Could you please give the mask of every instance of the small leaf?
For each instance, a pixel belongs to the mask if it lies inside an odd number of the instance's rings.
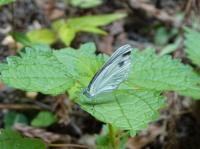
[[[22,45],[26,45],[26,46],[31,44],[31,42],[27,36],[23,33],[19,32],[14,32],[10,33],[11,35],[14,39],[16,41],[22,44]]]
[[[0,0],[0,6],[3,5],[10,4],[8,3],[15,2],[15,0]]]
[[[32,43],[36,43],[49,44],[53,44],[51,43],[55,42],[56,38],[55,33],[49,29],[45,28],[41,28],[43,29],[38,29],[27,32],[27,34],[26,34],[29,39]]]
[[[163,45],[167,43],[169,36],[169,35],[165,27],[161,27],[159,28],[158,28],[155,34],[154,38],[154,42],[158,45]]]
[[[28,120],[25,115],[21,114],[11,111],[10,111],[6,113],[3,120],[4,122],[5,129],[6,128],[12,128],[12,127],[15,123],[19,123],[28,124]]]
[[[46,145],[39,139],[29,138],[25,138],[21,137],[18,133],[11,130],[8,130],[4,129],[6,130],[1,130],[0,135],[0,148],[3,149],[46,149]]]
[[[120,19],[125,17],[127,15],[124,13],[117,13],[113,14],[99,15],[84,16],[76,18],[72,18],[67,21],[67,23],[69,26],[74,28],[75,29],[80,30],[84,29],[84,27],[92,26],[93,27],[101,26],[109,24],[116,20]]]
[[[101,0],[71,0],[67,1],[73,6],[75,7],[86,8],[90,8],[95,7],[101,4],[102,4],[103,1]]]
[[[169,44],[163,48],[161,52],[159,54],[160,56],[172,53],[173,52],[178,48],[182,40],[183,39],[179,38],[177,39],[176,39],[175,43]]]
[[[75,38],[76,32],[73,28],[71,28],[66,25],[62,26],[59,30],[58,34],[60,39],[61,39],[63,43],[65,43],[66,46],[69,46],[74,38]]]
[[[43,112],[39,112],[39,114],[32,120],[31,125],[37,127],[46,127],[51,125],[56,122],[57,119],[56,118],[53,114],[53,113],[46,111],[41,111]]]
[[[186,39],[185,44],[186,48],[185,50],[189,59],[195,64],[200,67],[200,33],[198,32],[185,27],[185,35]]]

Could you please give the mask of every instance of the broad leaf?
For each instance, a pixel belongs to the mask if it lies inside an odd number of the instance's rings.
[[[196,88],[199,88],[198,83],[200,82],[200,78],[192,69],[192,68],[187,65],[182,64],[178,59],[174,60],[169,56],[168,55],[159,57],[155,54],[154,50],[150,49],[146,49],[145,51],[141,52],[135,52],[132,59],[133,60],[132,65],[132,70],[129,76],[130,76],[128,82],[133,85],[137,88],[141,88],[152,89],[160,91],[167,91],[171,90],[175,91],[179,91],[185,95],[188,91],[190,89],[191,91]],[[193,97],[198,98],[199,98],[196,93]],[[191,93],[190,96],[193,96]]]
[[[27,32],[27,34],[26,34],[29,40],[33,43],[38,43],[47,44],[51,44],[56,41],[56,37],[54,32],[52,30],[45,28],[41,29],[38,29]]]
[[[186,48],[185,50],[189,59],[195,64],[199,66],[200,68],[200,33],[196,31],[192,30],[188,28],[185,28],[185,32],[186,30],[185,35],[186,39],[185,44]]]
[[[49,126],[54,123],[55,123],[57,119],[56,118],[54,114],[50,112],[46,111],[41,111],[43,112],[39,112],[37,116],[31,121],[31,125],[37,127],[45,127]]]
[[[7,64],[1,64],[1,80],[8,85],[13,87],[27,91],[36,91],[48,94],[57,94],[62,93],[68,89],[73,84],[73,80],[71,78],[68,74],[68,70],[66,68],[63,64],[59,62],[57,58],[50,49],[46,46],[43,46],[39,45],[41,46],[27,47],[23,50],[26,52],[22,52],[21,51],[20,56],[12,56],[7,58]]]
[[[0,148],[3,149],[45,149],[46,147],[46,145],[39,139],[28,138],[20,137],[22,136],[18,134],[18,133],[11,130],[1,130],[0,135]]]
[[[159,109],[164,106],[164,98],[160,96],[160,93],[158,92],[153,91],[149,90],[144,91],[138,90],[118,90],[114,92],[102,94],[94,99],[87,99],[85,96],[81,95],[80,100],[81,101],[77,101],[81,106],[82,108],[91,114],[98,119],[104,122],[109,123],[122,129],[129,130],[136,133],[137,131],[142,129],[146,127],[149,122],[154,120],[158,118],[159,114],[158,109]]]

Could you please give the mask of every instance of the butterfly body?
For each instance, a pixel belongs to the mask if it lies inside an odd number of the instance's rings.
[[[130,67],[131,63],[131,59],[130,58],[132,49],[130,45],[124,45],[116,50],[111,56],[109,59],[103,66],[94,76],[90,82],[88,86],[84,91],[83,94],[87,96],[89,98],[95,97],[97,95],[104,92],[109,92],[117,88],[120,84],[121,83],[128,78],[128,74]]]

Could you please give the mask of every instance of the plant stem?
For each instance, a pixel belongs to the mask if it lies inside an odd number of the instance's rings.
[[[117,137],[116,136],[115,131],[112,125],[110,124],[108,124],[109,132],[109,136],[112,148],[115,149],[119,149],[119,141]]]

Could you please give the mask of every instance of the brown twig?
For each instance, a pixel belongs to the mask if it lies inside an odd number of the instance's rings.
[[[163,22],[173,25],[175,27],[180,27],[182,24],[182,22],[175,17],[170,15],[166,12],[162,10],[157,8],[153,5],[149,4],[146,3],[141,0],[127,0],[127,2],[128,6],[132,9],[140,9],[146,12],[147,14],[152,16]]]
[[[24,135],[28,137],[35,137],[40,138],[45,141],[45,142],[50,143],[57,141],[62,141],[69,142],[73,139],[70,136],[66,135],[55,134],[55,133],[45,131],[44,129],[36,128],[22,124],[15,124],[14,127],[14,129],[20,132]]]
[[[0,109],[8,109],[23,110],[28,110],[33,109],[38,110],[42,110],[42,108],[36,105],[24,104],[0,104]]]

